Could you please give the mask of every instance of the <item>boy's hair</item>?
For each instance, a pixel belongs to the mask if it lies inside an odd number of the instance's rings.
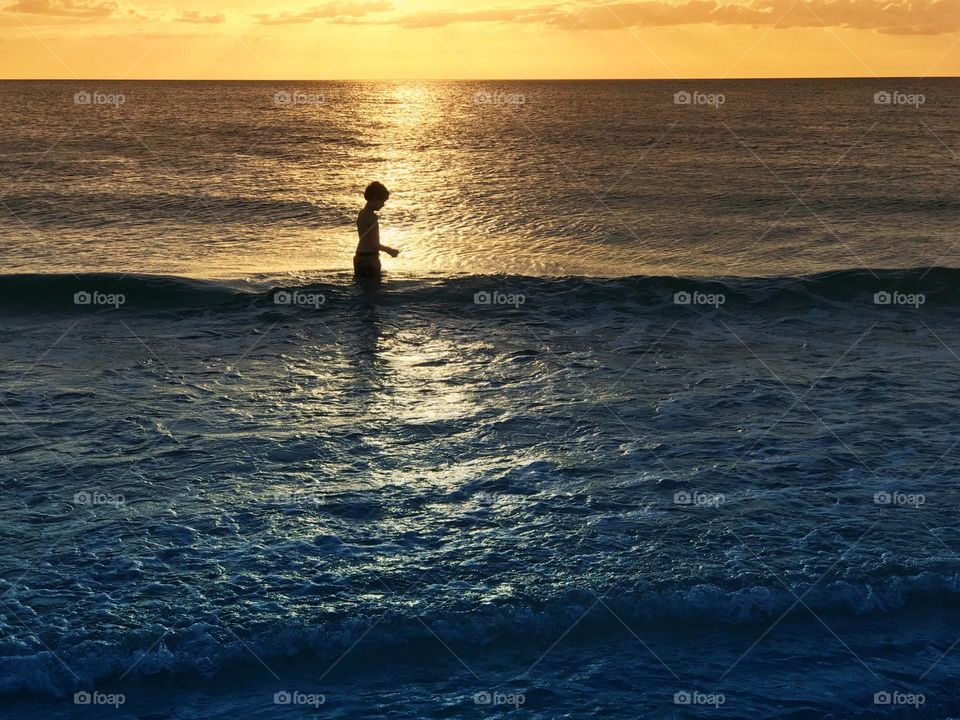
[[[368,202],[377,199],[381,199],[385,200],[389,198],[390,193],[386,186],[376,180],[367,186],[364,192],[364,197]]]

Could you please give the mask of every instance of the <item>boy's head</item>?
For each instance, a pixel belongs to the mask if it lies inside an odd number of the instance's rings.
[[[381,182],[374,181],[368,185],[364,192],[365,201],[376,209],[381,209],[391,194],[389,191]]]

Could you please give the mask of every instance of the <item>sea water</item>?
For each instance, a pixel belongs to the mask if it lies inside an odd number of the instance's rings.
[[[273,718],[305,717],[756,718],[946,717],[960,713],[958,471],[960,335],[957,319],[956,81],[769,81],[765,82],[302,84],[130,83],[4,83],[0,217],[0,467],[3,549],[0,570],[0,691],[4,717]],[[382,214],[384,242],[403,248],[381,286],[355,285],[348,274],[361,187],[376,178],[395,191]],[[923,105],[877,104],[876,92],[923,92]],[[725,96],[713,106],[675,101],[684,91]],[[114,95],[114,105],[85,102],[84,92]]]

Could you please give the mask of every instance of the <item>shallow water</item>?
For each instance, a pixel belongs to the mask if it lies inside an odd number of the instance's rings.
[[[714,709],[675,703],[675,693],[718,702],[729,717],[878,717],[910,707],[875,705],[874,692],[922,693],[925,713],[948,714],[960,704],[955,685],[958,588],[955,388],[960,377],[956,271],[937,269],[705,283],[671,278],[545,280],[512,276],[390,281],[377,290],[345,282],[236,284],[116,275],[5,277],[2,327],[4,516],[2,686],[12,716],[84,717],[73,692],[123,693],[126,702],[116,716],[192,718],[323,716],[344,717],[695,717]],[[325,696],[318,711],[273,704],[281,690]],[[73,304],[73,292],[125,296],[121,307]],[[925,298],[922,305],[877,305],[873,293],[888,290]],[[714,296],[717,306],[676,304],[677,292]],[[483,291],[513,298],[515,305],[475,305]],[[318,299],[314,305],[277,305],[277,292]],[[483,691],[502,704],[476,704]]]

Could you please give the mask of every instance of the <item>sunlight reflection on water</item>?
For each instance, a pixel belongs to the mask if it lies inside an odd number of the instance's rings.
[[[0,85],[0,101],[9,116],[0,147],[18,184],[3,200],[8,212],[0,216],[0,259],[8,272],[129,271],[223,278],[253,274],[350,270],[363,187],[378,178],[394,191],[382,214],[383,239],[403,250],[399,260],[383,259],[386,270],[403,275],[478,273],[617,276],[641,274],[781,275],[860,267],[912,267],[951,263],[955,233],[953,196],[943,182],[952,161],[912,118],[875,106],[871,81],[718,82],[728,100],[719,111],[675,105],[673,82],[118,83],[129,101],[106,115],[72,105],[73,83],[11,83]],[[955,80],[930,78],[923,122],[940,138],[957,134]],[[321,103],[276,105],[274,97],[279,90],[323,97]],[[57,141],[57,151],[36,162],[37,152]],[[910,217],[910,243],[904,243],[904,217]]]

